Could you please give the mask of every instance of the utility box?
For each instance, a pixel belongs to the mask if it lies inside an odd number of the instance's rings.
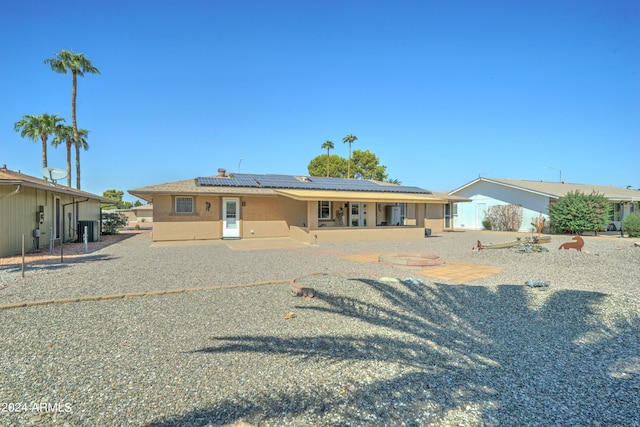
[[[98,241],[99,235],[99,222],[96,220],[79,220],[77,223],[77,232],[78,238],[77,242],[83,242],[84,238],[85,226],[87,227],[87,242],[94,242]]]

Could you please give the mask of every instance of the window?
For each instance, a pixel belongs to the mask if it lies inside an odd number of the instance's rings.
[[[193,213],[193,197],[176,197],[175,202],[175,212],[178,213]]]
[[[330,201],[318,201],[318,219],[331,219],[331,205]]]
[[[619,203],[615,203],[614,201],[613,205],[612,216],[612,220],[615,221],[620,221],[621,219],[621,204]]]

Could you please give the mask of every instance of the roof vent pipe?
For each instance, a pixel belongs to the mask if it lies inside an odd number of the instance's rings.
[[[222,168],[219,168],[218,171],[218,176],[221,177],[226,177],[226,169]]]

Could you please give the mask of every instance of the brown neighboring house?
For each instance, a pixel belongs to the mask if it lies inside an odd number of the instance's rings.
[[[425,234],[454,228],[450,213],[453,202],[464,201],[464,198],[439,194],[417,187],[404,186],[370,180],[361,180],[290,175],[226,173],[225,169],[218,169],[218,175],[202,177],[128,190],[130,194],[153,204],[153,237],[154,241],[213,239],[237,239],[275,237],[287,237],[309,243],[350,240],[424,238]]]
[[[25,251],[32,251],[60,243],[61,239],[65,241],[78,239],[78,232],[85,229],[78,230],[78,221],[89,226],[88,235],[91,241],[98,240],[100,231],[99,222],[101,213],[100,202],[112,202],[103,197],[38,178],[7,169],[5,164],[0,169],[0,257],[22,253],[22,236],[25,240]]]

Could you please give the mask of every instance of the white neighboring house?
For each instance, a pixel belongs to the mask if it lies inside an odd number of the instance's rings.
[[[449,194],[470,199],[471,203],[457,203],[454,207],[454,215],[456,228],[478,230],[483,229],[482,221],[485,219],[487,210],[493,206],[500,205],[514,204],[521,205],[523,209],[523,221],[519,231],[527,232],[532,230],[531,222],[541,214],[548,219],[549,215],[549,205],[570,192],[578,191],[585,194],[597,193],[603,195],[613,203],[613,211],[608,229],[610,231],[616,231],[620,229],[622,219],[628,214],[640,211],[640,191],[610,186],[556,182],[488,178],[480,177],[450,192]]]

